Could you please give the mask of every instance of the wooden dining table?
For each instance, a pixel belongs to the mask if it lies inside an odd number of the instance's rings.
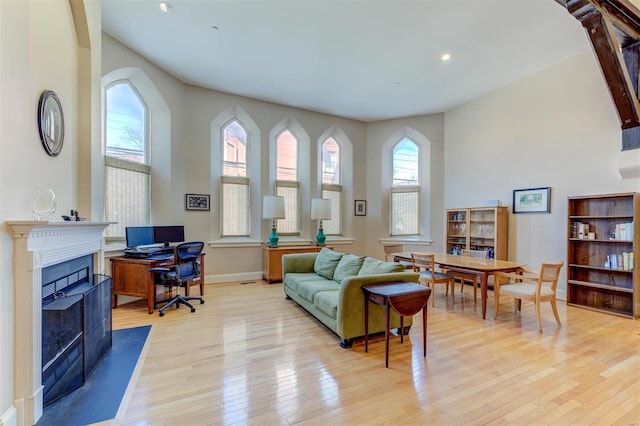
[[[454,273],[459,272],[465,274],[475,274],[479,279],[481,287],[482,314],[482,318],[486,320],[486,313],[488,282],[488,277],[497,272],[519,272],[527,264],[521,262],[491,259],[441,253],[420,253],[423,254],[433,254],[435,263],[442,269],[448,270]],[[391,254],[396,262],[405,261],[411,262],[411,252],[397,252]]]

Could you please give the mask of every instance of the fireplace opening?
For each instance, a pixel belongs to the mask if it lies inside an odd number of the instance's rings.
[[[88,255],[47,267],[42,269],[42,366],[43,402],[45,406],[83,385],[87,378],[97,366],[111,346],[111,277],[93,274],[93,255]]]

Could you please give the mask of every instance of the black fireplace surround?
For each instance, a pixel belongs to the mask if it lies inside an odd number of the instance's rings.
[[[111,277],[93,273],[93,255],[87,255],[75,259],[44,268],[42,273],[42,381],[44,388],[43,402],[45,406],[83,385],[87,378],[93,371],[111,347],[112,320],[111,315]]]

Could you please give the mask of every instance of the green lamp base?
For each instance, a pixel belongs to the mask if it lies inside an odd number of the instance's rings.
[[[276,232],[276,228],[274,227],[271,232],[270,236],[269,237],[269,247],[278,247],[279,238]]]
[[[325,236],[322,228],[319,228],[318,234],[316,236],[316,245],[319,246],[324,246],[326,241],[326,237]]]

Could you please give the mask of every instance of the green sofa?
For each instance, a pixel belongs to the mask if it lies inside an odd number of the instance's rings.
[[[417,282],[419,274],[406,271],[402,264],[391,262],[385,262],[369,257],[361,257],[351,254],[345,254],[324,248],[318,253],[287,254],[282,257],[283,285],[285,295],[296,302],[340,337],[342,348],[351,348],[354,338],[364,336],[364,295],[360,287],[367,285],[390,282]],[[369,333],[383,332],[385,328],[385,316],[383,307],[371,304],[369,310]],[[389,328],[400,328],[400,317],[392,311]],[[412,324],[412,318],[404,318],[405,335]]]

